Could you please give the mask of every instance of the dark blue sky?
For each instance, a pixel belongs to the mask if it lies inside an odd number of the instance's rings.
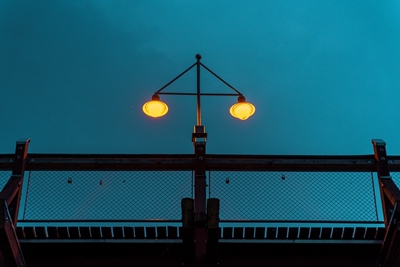
[[[202,97],[203,122],[209,135],[207,153],[230,154],[372,154],[371,138],[381,138],[386,141],[388,154],[400,154],[400,108],[400,28],[400,1],[311,1],[108,1],[38,0],[32,1],[0,0],[0,153],[12,153],[17,139],[24,137],[31,137],[30,152],[41,153],[192,153],[191,134],[196,118],[194,97],[162,96],[171,109],[166,117],[155,119],[147,118],[141,111],[142,104],[150,99],[153,93],[195,62],[195,54],[200,53],[203,57],[202,62],[245,95],[258,109],[248,121],[240,121],[229,116],[229,107],[236,101],[235,97]],[[195,92],[196,86],[194,70],[182,77],[165,91]],[[230,89],[202,70],[202,92],[231,93]]]

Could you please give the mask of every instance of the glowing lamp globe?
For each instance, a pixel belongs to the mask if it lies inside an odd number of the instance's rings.
[[[240,95],[238,98],[238,103],[234,104],[230,109],[230,114],[234,117],[241,120],[245,120],[247,119],[255,113],[255,106],[250,103],[245,101],[245,100],[244,96]]]
[[[143,105],[143,112],[147,115],[151,117],[155,117],[155,118],[163,116],[168,112],[168,107],[164,102],[160,101],[160,97],[157,95],[153,95],[152,98],[152,100],[147,102]]]

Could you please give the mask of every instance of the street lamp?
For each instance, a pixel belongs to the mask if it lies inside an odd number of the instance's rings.
[[[250,103],[245,101],[245,97],[241,93],[226,82],[204,65],[200,61],[201,55],[197,54],[196,56],[197,62],[195,63],[182,73],[170,82],[154,93],[151,100],[147,102],[143,105],[143,112],[147,115],[151,117],[159,117],[164,116],[168,111],[168,105],[160,100],[160,94],[177,95],[187,95],[185,96],[196,95],[197,97],[197,125],[201,125],[200,102],[200,96],[238,96],[238,102],[232,105],[229,111],[232,116],[238,119],[242,120],[246,120],[255,113],[255,107]],[[234,91],[237,93],[233,94],[201,93],[200,91],[200,66],[204,67],[208,71],[224,83]],[[163,90],[183,75],[195,66],[197,66],[197,93],[180,93],[162,92]]]
[[[161,101],[159,94],[172,95],[197,96],[197,123],[194,127],[194,131],[192,135],[192,140],[194,147],[195,164],[194,175],[194,201],[187,202],[188,199],[182,199],[182,205],[186,209],[182,208],[182,212],[187,211],[194,211],[192,216],[190,215],[184,218],[193,218],[193,223],[195,230],[195,242],[190,241],[192,244],[195,243],[195,257],[196,265],[203,267],[206,256],[207,233],[209,240],[218,240],[218,231],[214,231],[210,229],[210,225],[216,229],[215,222],[212,222],[212,217],[218,218],[218,213],[210,217],[210,213],[206,215],[206,186],[206,148],[207,134],[201,122],[201,115],[200,96],[237,96],[239,101],[231,106],[230,110],[230,114],[234,117],[240,120],[246,120],[255,113],[255,106],[246,101],[244,95],[230,85],[208,68],[200,62],[201,55],[197,54],[196,57],[197,61],[191,66],[175,78],[153,94],[152,99],[144,104],[142,109],[145,114],[152,117],[159,117],[163,116],[168,112],[168,108],[167,104]],[[163,92],[163,90],[187,72],[195,66],[197,67],[197,93],[185,93]],[[235,92],[230,94],[210,93],[201,93],[200,88],[200,68],[201,66],[212,74]],[[209,203],[215,203],[208,205],[210,210],[219,209],[219,199],[209,199]],[[183,228],[187,227],[183,224]],[[182,223],[185,224],[185,219]],[[206,227],[209,227],[208,232]],[[190,222],[188,225],[192,225]]]

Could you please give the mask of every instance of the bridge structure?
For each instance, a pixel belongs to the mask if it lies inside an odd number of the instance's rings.
[[[400,264],[400,240],[397,222],[400,217],[400,190],[400,156],[387,155],[385,142],[380,139],[372,140],[373,154],[344,156],[222,155],[206,154],[205,151],[179,155],[165,154],[28,154],[29,138],[16,141],[15,154],[0,154],[0,266],[224,266],[396,266]],[[204,179],[205,196],[195,194],[199,171]],[[205,215],[201,216],[195,212],[199,197],[205,201]]]

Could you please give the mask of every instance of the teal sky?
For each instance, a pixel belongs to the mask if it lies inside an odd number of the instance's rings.
[[[386,140],[388,154],[400,156],[400,1],[327,1],[323,0],[229,1],[172,1],[38,0],[32,1],[0,0],[0,153],[13,153],[16,140],[23,137],[31,137],[30,153],[192,153],[191,134],[196,121],[196,98],[183,96],[161,96],[171,109],[165,117],[157,119],[146,117],[141,110],[143,103],[150,99],[153,93],[195,62],[195,54],[200,53],[204,64],[245,95],[246,99],[256,105],[257,112],[248,121],[240,121],[229,116],[229,107],[237,101],[235,97],[202,97],[202,117],[209,136],[206,152],[217,154],[373,154],[371,139],[380,138]],[[231,94],[231,90],[204,70],[201,83],[203,92]],[[197,88],[194,69],[164,91],[194,92]]]

